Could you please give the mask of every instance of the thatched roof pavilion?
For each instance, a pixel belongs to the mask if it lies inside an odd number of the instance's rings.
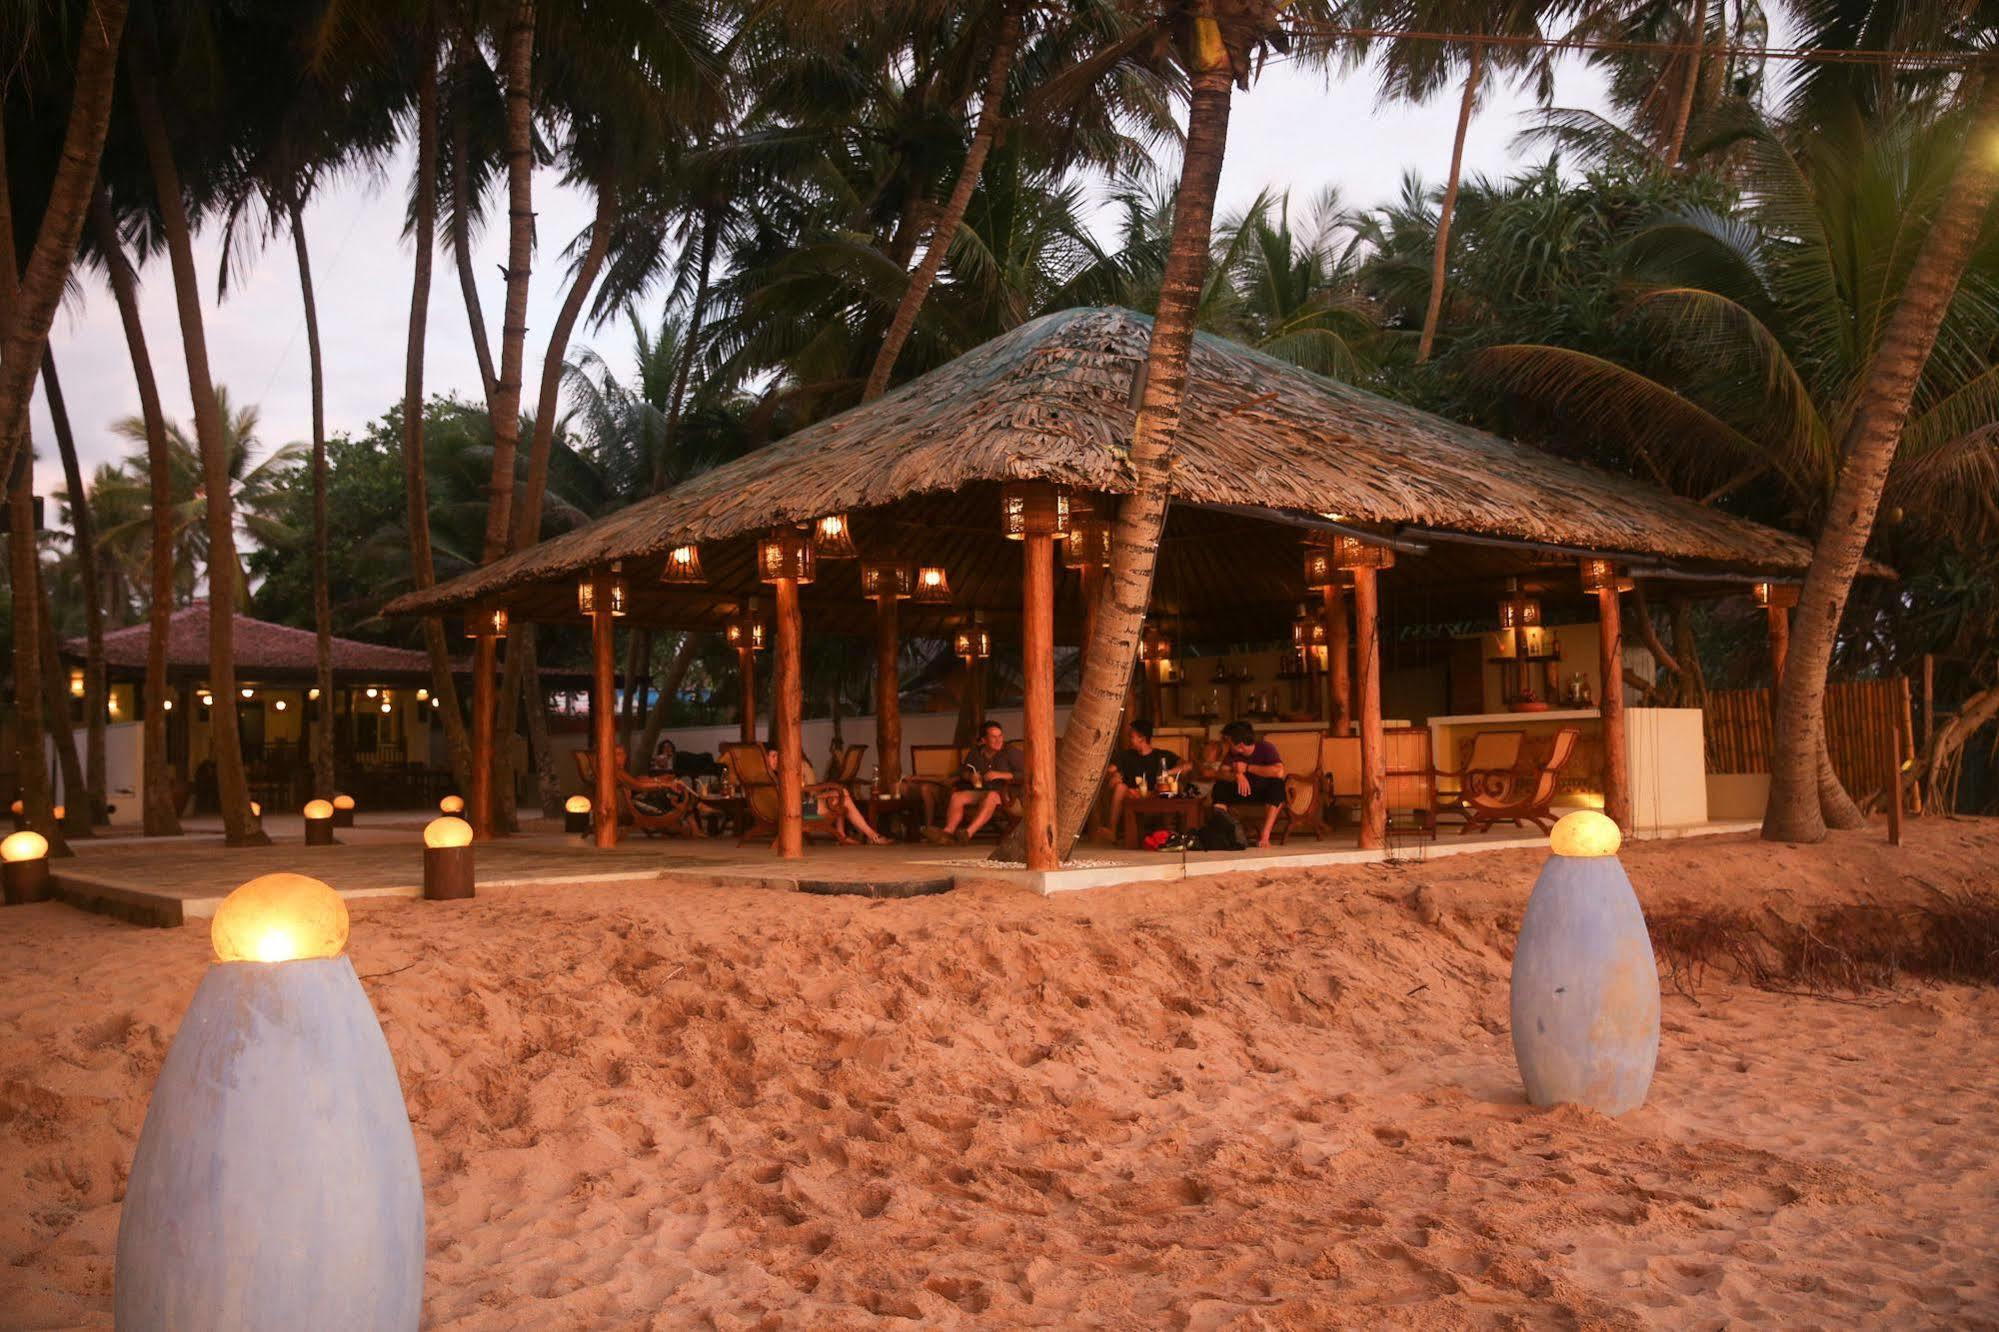
[[[389,615],[464,613],[476,636],[473,822],[489,829],[480,755],[490,753],[496,611],[533,622],[578,618],[589,594],[596,687],[596,839],[617,840],[611,707],[614,615],[669,628],[747,628],[751,598],[774,595],[774,728],[783,757],[772,817],[782,855],[802,855],[798,792],[791,778],[800,723],[799,648],[802,633],[875,634],[880,685],[893,686],[899,633],[942,636],[974,613],[1022,644],[1029,866],[1053,864],[1054,641],[1081,642],[1097,575],[1058,576],[1053,498],[1042,500],[1016,542],[1001,529],[1001,495],[1008,482],[1096,497],[1091,508],[1134,488],[1126,455],[1150,341],[1150,320],[1124,309],[1084,309],[1043,316],[881,397],[604,519],[388,605]],[[1529,597],[1595,602],[1599,621],[1606,808],[1627,823],[1619,582],[1633,577],[1692,595],[1792,580],[1809,565],[1810,548],[1792,536],[1325,379],[1229,342],[1200,336],[1193,349],[1151,605],[1181,641],[1266,642],[1284,635],[1309,590],[1319,594],[1328,674],[1328,728],[1342,739],[1358,719],[1363,847],[1382,845],[1386,805],[1380,677],[1382,620],[1412,628],[1492,615],[1502,585],[1517,622],[1526,622]],[[861,557],[942,567],[954,593],[944,606],[863,595],[861,560],[824,558],[808,580],[790,562],[804,524],[842,514]],[[901,737],[892,687],[878,687],[877,754],[893,782]],[[741,645],[743,741],[754,735],[754,648]],[[699,581],[662,579],[674,551],[698,552]],[[1339,560],[1303,549],[1346,537]],[[759,544],[767,538],[771,566],[759,568]]]
[[[1034,478],[1113,495],[1131,488],[1123,451],[1135,418],[1133,380],[1147,353],[1151,320],[1125,309],[1077,309],[1033,320],[874,402],[815,424],[655,498],[386,606],[387,614],[442,613],[489,601],[529,620],[575,619],[577,576],[621,559],[630,578],[634,620],[676,627],[717,627],[760,590],[752,564],[754,539],[775,524],[850,511],[861,551],[945,564],[960,607],[1004,624],[1020,605],[1018,550],[996,532],[998,482]],[[1246,638],[1269,632],[1300,598],[1296,522],[1322,526],[1328,513],[1397,537],[1405,554],[1396,580],[1440,590],[1535,570],[1553,547],[1613,555],[1657,579],[1701,585],[1717,577],[1795,579],[1809,562],[1810,548],[1793,536],[1309,373],[1231,342],[1202,334],[1194,347],[1173,476],[1176,506],[1161,553],[1156,602],[1190,637]],[[814,630],[865,633],[872,620],[852,563],[825,564],[802,600]],[[656,578],[666,551],[682,543],[700,544],[708,582],[694,589],[662,586]],[[1057,632],[1073,638],[1082,618],[1071,579],[1057,600]]]

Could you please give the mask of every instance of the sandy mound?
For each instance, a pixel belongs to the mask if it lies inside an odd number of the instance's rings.
[[[1999,991],[1913,982],[1843,1000],[1771,994],[1709,972],[1692,997],[1668,990],[1662,1062],[1650,1105],[1621,1120],[1523,1105],[1506,1034],[1508,947],[1539,857],[1510,852],[1408,867],[1250,876],[1044,901],[995,887],[895,903],[733,888],[495,890],[468,904],[363,904],[350,951],[382,1016],[415,1120],[429,1203],[428,1321],[439,1327],[852,1327],[906,1319],[928,1325],[1186,1327],[1790,1324],[1957,1325],[1998,1321]],[[150,1085],[208,954],[204,931],[147,932],[43,905],[0,915],[0,1322],[9,1326],[108,1325],[117,1206]],[[1990,882],[1999,826],[1930,823],[1896,856],[1873,833],[1797,850],[1709,840],[1632,847],[1625,859],[1652,912],[1718,904],[1804,916],[1827,902],[1904,901]]]

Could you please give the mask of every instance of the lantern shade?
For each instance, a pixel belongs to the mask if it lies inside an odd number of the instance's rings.
[[[1538,599],[1509,597],[1499,602],[1499,623],[1502,630],[1540,626],[1542,622],[1542,608]]]
[[[628,614],[629,588],[621,570],[621,563],[613,563],[608,574],[595,574],[587,577],[578,583],[578,611],[586,616],[596,614],[601,608],[614,617],[622,617]],[[598,604],[600,594],[608,599],[608,605],[600,608]]]
[[[1002,531],[1007,538],[1018,540],[1028,535],[1043,535],[1064,538],[1071,530],[1070,496],[1066,489],[1041,481],[1012,481],[1002,486]]]
[[[502,636],[507,635],[509,624],[509,615],[506,607],[489,607],[472,610],[465,622],[465,637],[475,639],[485,635]],[[319,693],[315,688],[309,696],[317,699]]]
[[[1307,587],[1323,587],[1332,585],[1341,580],[1341,571],[1334,561],[1333,552],[1329,546],[1308,543],[1303,553],[1304,582]]]
[[[813,543],[806,533],[796,528],[781,526],[759,540],[757,548],[758,576],[763,581],[772,583],[786,578],[801,584],[809,584],[815,579],[816,561]]]
[[[272,873],[250,880],[231,892],[217,907],[211,925],[211,939],[217,959],[223,962],[281,962],[307,958],[331,958],[340,955],[348,938],[348,911],[338,894],[322,881],[294,873]]]
[[[1757,606],[1767,608],[1790,608],[1798,605],[1800,590],[1797,585],[1781,584],[1764,581],[1752,585],[1752,599]]]
[[[889,560],[867,560],[861,564],[861,586],[863,595],[870,597],[888,596],[897,599],[907,599],[912,595],[915,585],[915,572],[913,566],[905,562]]]
[[[811,534],[813,547],[818,557],[830,559],[855,558],[857,554],[848,517],[844,512],[821,516],[813,522]]]
[[[949,604],[953,598],[946,570],[942,566],[927,565],[919,568],[912,600],[922,604]]]
[[[1144,632],[1141,648],[1141,655],[1144,660],[1155,662],[1169,661],[1173,657],[1174,644],[1171,636],[1165,629],[1155,626],[1149,626]]]
[[[1332,567],[1339,570],[1392,568],[1395,564],[1395,552],[1391,547],[1367,540],[1355,533],[1340,532],[1333,535],[1325,547],[1329,552]]]
[[[661,577],[662,582],[674,584],[698,584],[706,582],[698,546],[687,544],[673,547],[667,554]]]
[[[765,627],[761,620],[747,615],[730,620],[725,628],[725,637],[729,647],[759,652],[765,648]]]
[[[1064,566],[1076,570],[1107,568],[1110,562],[1112,546],[1112,526],[1108,520],[1091,515],[1078,515],[1073,518],[1068,538],[1063,553]]]
[[[1292,623],[1292,644],[1299,649],[1322,647],[1326,645],[1326,627],[1324,617],[1311,614],[1301,605],[1298,616]]]
[[[1580,561],[1581,586],[1584,592],[1592,593],[1618,588],[1618,575],[1615,563],[1609,559],[1596,557],[1586,557]]]
[[[984,659],[990,656],[991,641],[989,632],[983,625],[975,624],[959,629],[954,635],[954,653],[961,657]]]

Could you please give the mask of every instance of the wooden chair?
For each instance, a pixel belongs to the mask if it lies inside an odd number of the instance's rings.
[[[842,752],[839,766],[830,781],[845,790],[852,799],[860,800],[859,794],[855,789],[861,782],[859,774],[863,758],[868,747],[865,743],[847,746]]]
[[[1476,790],[1468,791],[1464,800],[1466,822],[1461,832],[1484,831],[1501,821],[1519,826],[1531,821],[1544,833],[1549,832],[1555,820],[1550,807],[1556,794],[1561,773],[1574,756],[1580,739],[1580,729],[1566,726],[1555,734],[1549,751],[1530,785],[1492,795]]]
[[[1436,827],[1436,772],[1432,765],[1432,734],[1427,727],[1384,728],[1385,806],[1390,820],[1400,813],[1412,816],[1417,826],[1434,835]]]
[[[1336,816],[1342,809],[1358,816],[1361,765],[1358,735],[1323,734],[1319,739],[1318,779],[1320,786],[1320,817],[1330,831]]]
[[[903,780],[906,788],[915,788],[916,793],[929,792],[926,802],[926,819],[935,827],[936,817],[945,811],[969,750],[955,745],[912,745],[910,770]],[[1018,781],[1010,783],[1000,805],[985,827],[1002,836],[1025,814]]]
[[[1434,811],[1436,815],[1466,816],[1466,795],[1473,791],[1481,792],[1489,801],[1510,799],[1514,787],[1523,780],[1521,764],[1526,732],[1516,729],[1478,731],[1461,746],[1459,767],[1455,769],[1436,769],[1438,786]],[[1444,781],[1455,782],[1455,791],[1446,792],[1442,788]]]
[[[1320,767],[1323,733],[1318,731],[1279,731],[1263,735],[1277,750],[1286,770],[1286,801],[1273,828],[1273,841],[1282,844],[1292,830],[1309,831],[1319,841],[1327,829]]]
[[[763,746],[757,743],[732,742],[722,745],[723,758],[746,801],[748,816],[738,846],[758,837],[776,838],[782,807],[780,788]],[[843,819],[835,812],[820,812],[816,810],[803,816],[804,837],[846,842]],[[826,794],[845,799],[845,790],[832,783],[807,783],[803,794],[813,795]]]

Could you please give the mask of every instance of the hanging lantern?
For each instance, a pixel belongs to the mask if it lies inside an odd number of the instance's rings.
[[[1323,617],[1310,614],[1307,608],[1301,604],[1297,618],[1292,623],[1292,644],[1297,649],[1321,648],[1326,645],[1326,625]]]
[[[598,613],[599,588],[608,600],[608,606],[603,607],[613,618],[625,616],[628,612],[628,584],[622,573],[622,562],[613,562],[608,573],[588,576],[577,585],[579,612],[586,616]]]
[[[729,621],[725,627],[725,639],[730,647],[754,652],[765,649],[765,625],[751,613]]]
[[[687,544],[673,547],[667,554],[661,577],[662,582],[672,584],[698,584],[706,582],[698,546]]]
[[[861,587],[863,595],[872,598],[886,596],[899,600],[910,598],[915,586],[915,571],[909,563],[890,560],[868,560],[861,563]]]
[[[990,655],[991,640],[989,632],[982,624],[974,623],[957,631],[954,636],[954,654],[969,659],[987,659]]]
[[[946,571],[942,566],[928,565],[918,568],[912,600],[920,604],[949,604],[953,598]]]
[[[812,545],[818,558],[833,559],[856,558],[858,553],[854,545],[848,518],[845,513],[836,513],[823,516],[815,520],[812,526]]]
[[[1170,661],[1173,655],[1174,644],[1171,636],[1164,628],[1156,625],[1145,628],[1140,652],[1143,660],[1150,662]]]
[[[509,613],[504,607],[475,608],[469,613],[465,623],[465,637],[475,639],[487,634],[500,638],[508,633]],[[318,697],[315,690],[312,697]]]
[[[1112,546],[1112,526],[1108,520],[1091,515],[1075,515],[1063,553],[1064,566],[1077,570],[1108,568],[1110,562]]]
[[[85,672],[81,669],[74,669],[69,673],[68,685],[70,697],[80,699],[84,697],[86,690]]]
[[[1609,559],[1596,557],[1585,557],[1580,562],[1581,584],[1583,592],[1594,593],[1616,588],[1618,579],[1615,563]]]
[[[814,546],[806,533],[795,527],[778,527],[759,540],[757,548],[758,577],[767,583],[790,579],[801,585],[811,583],[814,579],[816,564]]]
[[[1002,486],[1002,531],[1008,539],[1018,540],[1030,535],[1052,536],[1057,539],[1065,538],[1071,530],[1071,510],[1069,493],[1065,488],[1038,481],[1013,481]]]
[[[1509,597],[1499,602],[1499,625],[1502,630],[1537,627],[1542,623],[1542,609],[1539,601],[1532,598]]]
[[[1800,589],[1795,585],[1762,581],[1752,585],[1752,599],[1758,607],[1781,609],[1798,605]]]
[[[1395,552],[1391,547],[1367,540],[1358,534],[1342,532],[1334,534],[1327,548],[1330,552],[1332,567],[1340,570],[1393,568],[1395,564]]]
[[[1305,545],[1303,554],[1304,579],[1306,587],[1325,587],[1340,581],[1341,571],[1334,561],[1333,551],[1330,546],[1314,543]]]

